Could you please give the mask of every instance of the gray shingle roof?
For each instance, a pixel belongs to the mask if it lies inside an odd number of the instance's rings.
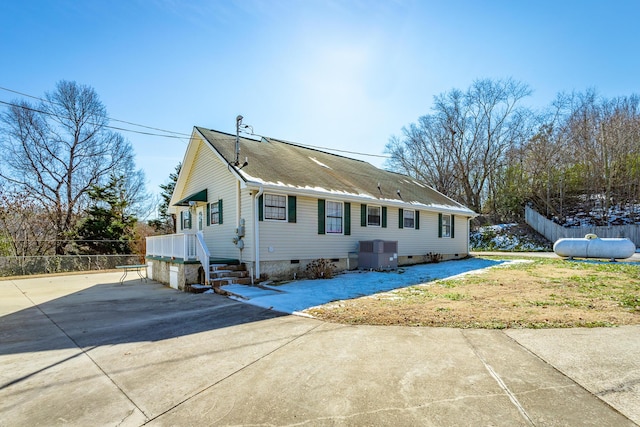
[[[454,211],[470,216],[476,216],[471,210],[422,183],[404,175],[379,169],[366,162],[316,150],[273,138],[262,138],[261,142],[240,136],[240,164],[248,157],[248,165],[237,172],[247,182],[316,191],[320,193],[352,195],[363,198],[365,203],[371,203],[376,201],[422,205],[438,210]],[[197,127],[195,128],[215,150],[229,163],[235,162],[235,135]]]

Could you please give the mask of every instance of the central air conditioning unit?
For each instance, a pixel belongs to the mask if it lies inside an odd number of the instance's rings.
[[[380,270],[397,269],[398,265],[398,241],[393,241],[374,240],[370,241],[359,241],[358,268],[360,269],[373,270]]]

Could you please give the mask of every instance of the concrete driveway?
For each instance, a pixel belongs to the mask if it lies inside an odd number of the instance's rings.
[[[571,425],[622,426],[640,423],[640,328],[493,331],[434,328],[347,326],[281,314],[214,295],[185,294],[152,282],[131,280],[119,285],[119,272],[0,281],[0,426],[72,425],[396,425],[465,425],[520,426]]]

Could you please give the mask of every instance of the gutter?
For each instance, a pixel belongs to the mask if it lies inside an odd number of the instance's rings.
[[[247,188],[258,189],[261,195],[265,188],[275,193],[286,194],[294,194],[310,196],[316,198],[337,199],[359,203],[384,205],[394,207],[429,211],[439,213],[459,215],[471,218],[474,218],[479,215],[469,209],[462,208],[462,209],[452,206],[449,208],[443,205],[436,206],[407,202],[395,199],[380,199],[372,197],[360,196],[352,193],[324,192],[312,189],[263,183],[252,181],[246,181]]]

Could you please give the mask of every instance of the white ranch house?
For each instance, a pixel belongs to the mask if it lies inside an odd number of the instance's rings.
[[[469,252],[469,220],[476,215],[473,211],[418,181],[407,176],[379,169],[366,162],[320,151],[273,138],[234,135],[195,126],[186,152],[170,204],[177,219],[177,234],[151,237],[147,241],[148,274],[154,279],[181,288],[187,283],[210,282],[217,276],[209,265],[243,263],[250,278],[290,279],[301,273],[309,262],[322,258],[333,261],[339,269],[357,268],[359,242],[372,240],[397,241],[397,264],[402,265],[424,262],[427,253],[439,253],[445,259],[465,258]]]

